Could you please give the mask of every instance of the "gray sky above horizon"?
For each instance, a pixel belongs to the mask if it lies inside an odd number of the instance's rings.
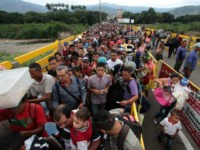
[[[154,7],[165,8],[174,7],[178,7],[188,5],[200,5],[200,0],[122,0],[124,1],[118,0],[120,1],[112,0],[101,0],[101,2],[105,2],[109,3],[114,4],[125,6],[137,6]],[[91,5],[98,4],[99,2],[99,0],[22,0],[25,1],[41,5],[45,6],[47,2],[48,3],[61,3],[79,5]]]

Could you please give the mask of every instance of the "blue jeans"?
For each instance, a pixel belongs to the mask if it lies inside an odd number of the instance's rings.
[[[101,104],[92,104],[91,102],[91,108],[92,114],[96,114],[98,112],[103,109],[105,109],[105,103]]]
[[[173,109],[176,103],[176,101],[174,102],[169,106],[167,108],[166,106],[162,106],[160,107],[160,111],[156,114],[155,118],[157,119],[161,118],[162,121],[166,116],[167,118],[168,113]]]
[[[171,150],[172,146],[174,142],[174,138],[167,134],[165,136],[162,131],[161,131],[159,135],[157,137],[159,142],[162,142],[163,137],[166,137],[167,139],[167,141],[166,150]]]

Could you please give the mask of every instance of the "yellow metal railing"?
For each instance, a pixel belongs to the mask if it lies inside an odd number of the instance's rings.
[[[0,62],[0,66],[3,66],[7,69],[12,69],[13,67],[12,63],[9,61],[5,61],[1,63]]]
[[[51,44],[35,50],[31,52],[24,54],[13,59],[20,64],[22,64],[31,60],[34,58],[35,58],[48,52],[52,50],[57,51],[58,45],[58,41],[55,42]]]
[[[138,112],[137,111],[135,101],[132,105],[131,111],[131,115],[133,115],[135,120],[138,122],[141,122],[139,121]],[[142,135],[141,133],[140,142],[143,149],[144,150],[145,150],[144,140]]]
[[[45,54],[47,54],[49,55],[45,56],[37,61],[36,62],[40,64],[42,68],[46,67],[48,64],[48,59],[49,57],[54,55],[54,54],[58,49],[59,44],[63,44],[65,42],[70,42],[76,38],[77,37],[75,36],[71,36],[67,38],[60,41],[56,40],[55,42],[46,46],[40,48],[28,53],[22,55],[14,58],[14,61],[19,64],[21,65],[22,64],[29,62],[29,61]],[[0,64],[0,65],[5,67],[7,69],[12,69],[13,67],[13,65],[11,61],[5,61],[1,63]],[[83,34],[81,34],[77,35],[78,36]],[[50,54],[48,54],[49,52]]]
[[[188,44],[188,50],[192,50],[193,49],[193,45],[195,44],[197,39],[200,39],[200,37],[195,36],[191,36],[179,34],[180,37],[184,39],[187,39],[189,43]],[[150,28],[145,28],[145,29],[149,35],[150,31],[152,32],[156,29]],[[133,25],[132,28],[137,31],[140,27],[138,26]],[[177,35],[177,33],[172,33],[172,35],[173,37]]]

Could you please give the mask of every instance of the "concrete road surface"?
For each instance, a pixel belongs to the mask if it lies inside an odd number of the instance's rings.
[[[155,115],[159,110],[160,107],[159,106],[157,102],[155,100],[152,91],[149,91],[149,100],[151,104],[151,108],[149,112],[145,114],[145,118],[143,124],[143,134],[145,145],[146,150],[164,150],[165,148],[164,146],[166,142],[165,140],[163,143],[158,143],[157,138],[156,138],[160,131],[160,126],[158,125],[154,125],[153,123],[153,119]],[[199,63],[195,70],[192,74],[190,78],[190,80],[198,86],[200,86],[200,66]],[[186,149],[183,143],[185,143],[185,141],[182,141],[178,136],[175,140],[172,150],[186,150]],[[169,51],[164,51],[163,55],[164,57],[164,61],[173,68],[175,63],[175,57],[173,54],[169,60],[167,57],[168,56],[167,53]],[[183,128],[183,130],[182,128],[183,133],[188,139],[194,150],[195,150],[199,149],[190,136],[187,132],[183,125],[182,124]],[[182,68],[179,70],[182,71],[183,65]],[[188,51],[187,55],[189,53]],[[200,58],[199,61],[200,63]]]

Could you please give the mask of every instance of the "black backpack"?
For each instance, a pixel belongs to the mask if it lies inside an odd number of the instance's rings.
[[[116,116],[119,120],[124,122],[124,124],[118,136],[117,140],[117,144],[118,150],[123,150],[123,148],[124,142],[128,133],[129,129],[131,129],[138,139],[139,141],[141,136],[142,131],[142,127],[140,123],[134,120],[132,120],[129,114],[124,114]]]

